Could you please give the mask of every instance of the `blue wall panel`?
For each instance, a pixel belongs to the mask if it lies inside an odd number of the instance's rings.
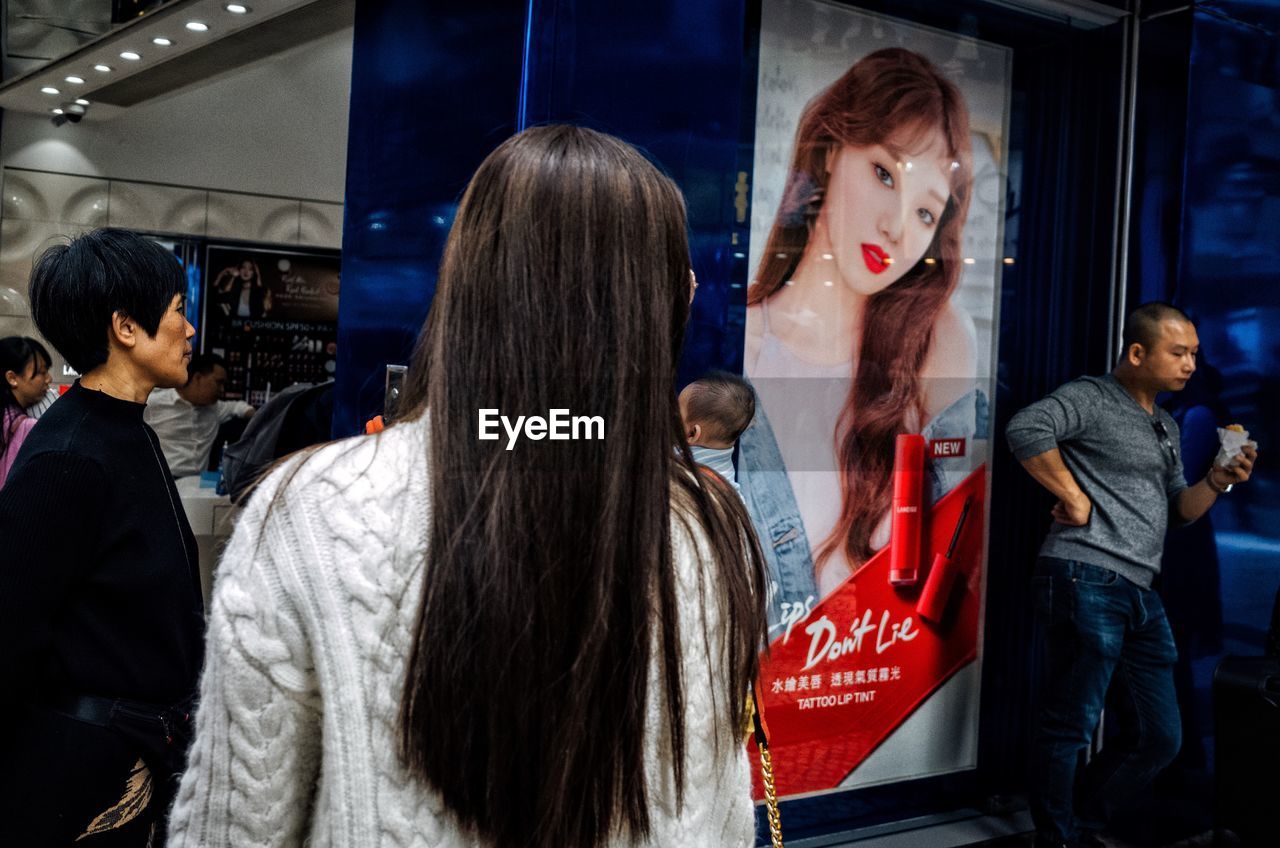
[[[742,0],[721,0],[602,3],[586,0],[533,0],[524,120],[529,124],[569,121],[617,135],[643,150],[682,187],[688,205],[693,263],[700,284],[687,337],[681,373],[687,381],[710,366],[741,370],[745,296],[743,273],[734,275],[734,246],[735,190],[739,150],[745,8]]]
[[[543,1],[475,3],[395,1],[358,6],[356,21],[335,428],[337,434],[353,433],[365,419],[380,411],[384,365],[406,361],[434,290],[436,267],[460,192],[484,156],[503,139],[526,125],[559,121],[579,123],[616,134],[643,149],[680,184],[688,200],[694,261],[700,285],[682,371],[687,380],[709,366],[740,368],[744,294],[742,279],[734,280],[733,218],[740,135],[739,118],[744,10],[741,0],[612,4]]]
[[[1275,564],[1280,553],[1280,475],[1272,455],[1280,440],[1280,287],[1275,274],[1280,258],[1280,120],[1280,2],[1203,2],[1143,25],[1144,62],[1140,77],[1138,144],[1130,302],[1165,299],[1185,309],[1196,322],[1202,346],[1200,369],[1184,391],[1161,400],[1179,416],[1197,405],[1222,423],[1242,422],[1261,444],[1262,460],[1251,483],[1222,498],[1206,518],[1170,535],[1159,585],[1181,656],[1175,673],[1184,728],[1183,749],[1149,802],[1131,812],[1133,830],[1167,842],[1206,830],[1213,823],[1210,778],[1214,765],[1212,676],[1224,655],[1259,655],[1280,578]],[[1215,434],[1183,427],[1183,451],[1190,464],[1202,439],[1214,450]],[[1206,470],[1188,465],[1188,481],[1194,483]]]
[[[1280,48],[1275,33],[1280,25],[1280,3],[1266,4],[1218,3],[1212,12],[1198,11],[1195,15],[1188,104],[1184,235],[1175,300],[1196,317],[1204,353],[1221,375],[1221,387],[1211,386],[1226,415],[1247,425],[1264,450],[1255,480],[1223,499],[1212,514],[1219,565],[1220,598],[1201,597],[1199,603],[1221,604],[1222,637],[1218,654],[1202,652],[1194,667],[1203,715],[1207,712],[1212,671],[1222,654],[1259,654],[1280,578],[1276,565],[1280,552],[1280,467],[1274,460],[1280,442],[1280,282],[1275,274],[1280,262],[1280,112]]]
[[[445,0],[384,0],[357,4],[353,64],[334,427],[337,436],[357,432],[368,418],[381,412],[385,364],[406,363],[435,288],[437,267],[456,203],[471,174],[491,149],[516,130],[527,5],[513,0],[487,0],[482,4]]]

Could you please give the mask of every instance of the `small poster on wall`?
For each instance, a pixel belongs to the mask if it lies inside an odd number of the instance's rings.
[[[225,246],[208,246],[205,258],[202,333],[202,350],[225,357],[228,366],[227,399],[241,399],[259,407],[274,393],[294,383],[318,383],[332,378],[336,367],[337,322],[341,263],[339,254]]]
[[[987,469],[1000,272],[1011,259],[1000,255],[1010,55],[1003,47],[818,0],[764,0],[762,5],[744,370],[758,392],[757,418],[740,442],[739,481],[768,561],[770,648],[761,671],[762,702],[769,726],[778,794],[789,797],[946,774],[976,767],[986,540]]]

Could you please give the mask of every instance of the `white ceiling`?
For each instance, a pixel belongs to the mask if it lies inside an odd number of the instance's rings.
[[[148,74],[146,91],[171,90],[200,80],[190,78],[197,66],[203,74],[210,70],[210,61],[174,63],[173,68],[183,67],[182,73],[166,74],[166,64],[232,36],[243,36],[264,23],[314,4],[317,0],[240,0],[251,10],[246,14],[234,14],[226,10],[227,0],[176,0],[86,42],[61,58],[0,84],[0,108],[22,112],[51,115],[54,108],[67,109],[77,98],[90,101],[83,119],[87,121],[110,119],[125,111],[125,107],[95,101],[94,92],[111,86],[118,92],[120,81]],[[192,21],[203,23],[209,28],[204,32],[190,31],[185,24]],[[142,58],[131,61],[120,56],[130,50]],[[170,46],[155,45],[153,38],[169,38]],[[58,89],[58,94],[42,93],[44,86]],[[98,64],[110,67],[110,72],[94,70]],[[85,80],[80,84],[66,81],[69,76]],[[244,59],[244,49],[236,51],[236,61]],[[354,0],[347,0],[342,5],[352,8]]]

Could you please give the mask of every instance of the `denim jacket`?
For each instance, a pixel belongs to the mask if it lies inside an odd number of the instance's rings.
[[[765,558],[769,580],[768,615],[770,640],[777,637],[787,623],[801,620],[820,599],[815,579],[812,551],[782,456],[770,423],[757,396],[756,417],[740,439],[738,480],[749,514],[758,533]],[[988,397],[980,388],[976,388],[954,402],[933,418],[921,433],[928,440],[944,438],[988,439],[990,422]],[[955,460],[936,460],[928,462],[929,504],[935,502],[969,476],[973,468],[971,457]]]

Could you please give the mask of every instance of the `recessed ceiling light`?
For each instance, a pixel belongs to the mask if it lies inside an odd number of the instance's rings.
[[[74,101],[77,105],[84,106],[89,106],[91,102],[83,98],[79,98]]]
[[[59,89],[51,86],[46,86],[41,88],[41,92],[47,94],[52,95],[56,95],[60,93]]]
[[[105,73],[110,72],[113,70],[110,66],[103,64],[97,64],[93,67],[96,71]]]
[[[185,26],[188,30],[196,32],[204,32],[209,29],[208,25],[202,22],[196,21],[188,21]]]
[[[120,54],[121,58],[131,61],[135,61],[140,60],[141,56],[137,52],[131,51],[125,51]]]
[[[235,3],[231,3],[224,6],[225,10],[234,14],[245,14],[251,11],[250,8],[244,5]]]
[[[64,78],[66,82],[77,85],[84,84],[84,79],[80,77],[76,76],[68,76]]]
[[[59,115],[64,114],[64,110],[60,108],[55,108],[51,110],[52,114]]]
[[[164,37],[156,37],[152,39],[152,43],[158,46],[165,46],[163,47],[171,46],[173,42],[169,39]]]

